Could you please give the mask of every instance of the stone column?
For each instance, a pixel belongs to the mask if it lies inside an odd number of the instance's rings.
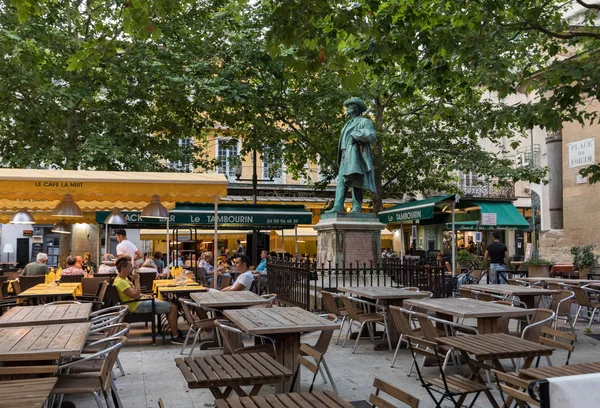
[[[550,169],[549,174],[549,198],[550,226],[551,229],[563,229],[563,170],[562,147],[562,129],[556,132],[548,134],[546,139],[548,164]]]

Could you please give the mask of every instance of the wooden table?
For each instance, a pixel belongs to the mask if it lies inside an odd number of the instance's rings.
[[[297,365],[297,359],[300,352],[300,333],[339,329],[340,325],[320,317],[297,307],[277,307],[275,308],[259,308],[236,310],[227,310],[223,312],[225,317],[237,325],[240,329],[249,334],[268,335],[275,340],[277,361],[295,373]],[[287,392],[290,388],[290,380],[283,383],[277,383],[276,388],[278,393]],[[299,390],[300,378],[300,372],[295,387]]]
[[[405,306],[412,306],[435,312],[437,317],[452,321],[453,317],[477,319],[477,328],[480,334],[489,334],[497,332],[497,320],[501,317],[505,316],[516,317],[533,314],[534,310],[531,310],[467,298],[437,298],[433,299],[423,299],[419,300],[411,299],[404,301]],[[467,286],[480,286],[478,285],[464,285]]]
[[[387,314],[387,332],[392,344],[395,345],[399,339],[400,334],[390,315],[388,306],[392,305],[397,306],[402,306],[405,299],[416,299],[428,297],[429,295],[423,293],[400,288],[386,287],[339,287],[338,290],[344,292],[352,294],[359,297],[373,300],[382,305],[385,306]],[[387,342],[385,346],[387,348]]]
[[[170,287],[176,286],[176,285],[173,279],[157,279],[153,281],[152,290],[153,293],[157,294],[157,289],[161,287],[168,286],[172,286]],[[200,284],[190,279],[186,280],[186,285],[198,285]]]
[[[179,297],[184,296],[188,296],[192,293],[203,292],[209,291],[206,287],[196,284],[197,285],[175,286],[163,286],[157,288],[157,299],[162,300],[176,301]]]
[[[268,395],[240,398],[241,399],[230,398],[225,400],[221,399],[215,401],[215,408],[261,407],[275,407],[298,408],[353,408],[351,404],[332,391],[327,391],[323,392],[303,393],[295,393],[272,395]]]
[[[41,378],[6,381],[0,382],[0,407],[5,408],[41,408],[46,401],[57,381],[56,377]]]
[[[525,359],[521,369],[526,369],[530,367],[535,358],[539,356],[547,356],[552,354],[553,349],[545,346],[502,333],[495,334],[473,335],[466,335],[436,338],[436,341],[440,344],[449,346],[459,351],[471,370],[471,374],[470,379],[486,384],[478,372],[483,368],[488,369],[492,368],[502,372],[506,372],[500,361],[502,359],[521,358]],[[498,407],[496,402],[488,391],[486,394],[494,407]],[[491,361],[492,365],[488,365],[485,361]]]
[[[249,291],[243,291],[233,292],[229,291],[225,292],[213,291],[201,293],[192,293],[191,297],[200,307],[204,307],[216,309],[221,309],[242,308],[255,305],[266,304],[269,300]]]
[[[64,357],[75,357],[79,356],[91,327],[91,323],[73,323],[69,324],[60,324],[41,326],[31,326],[9,327],[0,328],[0,361],[22,361],[39,359],[52,360],[57,360]]]
[[[600,284],[600,280],[593,280],[571,279],[538,277],[536,278],[521,278],[520,280],[526,281],[531,283],[538,282],[564,283],[571,285],[577,285],[582,286],[588,284]]]
[[[264,384],[273,384],[288,381],[293,374],[291,370],[281,365],[266,353],[246,353],[240,354],[217,355],[193,358],[189,357],[175,359],[176,364],[186,380],[190,389],[201,388],[209,388],[215,399],[227,398],[233,390],[241,397],[248,396],[241,386],[253,385],[250,396],[257,395]],[[225,391],[221,391],[220,387],[225,387]]]
[[[516,296],[527,305],[527,308],[535,308],[535,297],[546,295],[553,295],[561,292],[558,290],[553,290],[534,287],[529,287],[501,284],[487,284],[483,285],[462,285],[461,287],[468,289],[475,290],[497,294],[511,296]]]
[[[19,294],[17,298],[24,299],[38,299],[42,297],[57,299],[61,299],[66,298],[73,299],[82,294],[82,287],[81,283],[61,283],[60,285],[46,284],[39,284],[34,286]]]
[[[586,363],[561,366],[545,367],[522,369],[519,372],[519,377],[530,380],[540,380],[549,378],[585,374],[589,374],[600,373],[600,362],[594,362],[590,363]]]
[[[30,326],[37,325],[76,323],[86,322],[92,310],[93,303],[85,303],[83,304],[59,305],[14,307],[0,317],[0,327]]]

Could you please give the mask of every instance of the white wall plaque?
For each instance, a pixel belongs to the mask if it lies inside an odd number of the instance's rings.
[[[585,139],[575,142],[569,143],[568,146],[569,168],[573,168],[577,167],[590,165],[595,164],[594,137],[593,138]]]

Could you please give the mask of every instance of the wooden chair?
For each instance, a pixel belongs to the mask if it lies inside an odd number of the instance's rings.
[[[501,391],[501,396],[506,407],[506,401],[503,394],[505,394],[513,398],[516,403],[521,407],[525,403],[530,405],[528,406],[534,406],[539,407],[540,403],[529,396],[527,392],[522,390],[528,390],[530,382],[519,377],[511,373],[505,373],[495,370],[491,370],[496,376],[498,385]]]
[[[391,365],[393,369],[397,356],[398,352],[403,341],[405,342],[408,348],[408,343],[405,336],[411,336],[416,338],[420,338],[424,337],[421,328],[413,328],[411,322],[413,319],[413,315],[416,319],[416,312],[404,309],[398,306],[393,306],[389,306],[390,314],[393,322],[400,333],[400,336]],[[410,376],[412,369],[411,365],[408,376]]]
[[[103,407],[100,397],[101,393],[107,405],[113,406],[109,399],[111,396],[111,391],[116,394],[117,390],[112,385],[112,371],[120,350],[126,341],[126,337],[121,336],[117,343],[99,352],[60,366],[59,369],[62,373],[58,375],[58,380],[50,395],[59,395],[58,407],[62,405],[62,399],[65,394],[93,394],[94,397],[99,407]],[[68,372],[72,367],[90,360],[99,358],[103,361],[99,371],[94,373],[86,372],[78,374],[72,374]]]
[[[231,285],[232,277],[230,276],[221,275],[219,280],[218,283],[218,289],[220,290]]]
[[[589,310],[592,310],[592,312],[588,326],[590,329],[594,317],[596,312],[600,307],[600,302],[591,300],[589,295],[599,295],[600,291],[598,290],[591,289],[585,286],[579,287],[574,285],[569,288],[575,293],[576,301],[579,305],[574,321],[575,324],[579,317],[581,311],[584,306]]]
[[[139,280],[140,289],[141,293],[146,294],[153,294],[152,287],[153,289],[153,283],[155,279],[156,281],[156,273],[154,272],[141,272],[139,273],[140,277],[140,282]]]
[[[445,399],[452,401],[456,407],[460,407],[469,394],[475,394],[470,406],[473,406],[482,391],[487,394],[488,398],[492,398],[487,386],[476,381],[471,380],[460,375],[456,374],[449,376],[446,375],[440,361],[439,344],[422,339],[413,338],[407,335],[409,347],[411,351],[419,380],[425,388],[437,407],[441,407]],[[422,371],[416,361],[418,355],[435,361],[440,375],[430,378],[424,378]],[[434,392],[441,394],[441,398],[439,400],[434,396]]]
[[[320,371],[326,384],[326,381],[322,371],[324,369],[335,393],[338,392],[332,376],[325,360],[325,354],[327,351],[333,335],[333,331],[327,331],[322,331],[315,345],[311,345],[304,343],[301,344],[300,349],[300,353],[298,356],[298,364],[293,378],[291,383],[290,392],[294,392],[294,389],[297,378],[302,365],[314,374],[309,388],[309,392],[312,392],[315,380]],[[330,321],[336,317],[332,315],[330,315]],[[307,357],[311,357],[314,361],[309,360]]]
[[[126,323],[118,323],[101,327],[90,331],[82,352],[82,355],[98,353],[114,343],[122,336],[127,336],[130,326]],[[102,363],[102,359],[91,359],[72,368],[71,367],[70,372],[94,372],[99,371]],[[121,376],[125,376],[125,373],[118,356],[115,363],[120,372]],[[105,341],[111,338],[116,341]]]
[[[331,292],[322,290],[321,293],[323,303],[326,311],[330,314],[337,316],[337,319],[341,319],[340,327],[337,339],[335,344],[338,345],[340,337],[343,331],[344,325],[349,318],[347,310],[344,308],[339,308],[337,303],[336,298],[339,298],[339,295]]]
[[[351,402],[351,405],[356,408],[371,408],[375,407],[380,408],[396,408],[400,406],[395,403],[391,403],[388,399],[383,399],[380,395],[380,393],[384,393],[398,401],[411,408],[419,408],[419,399],[404,391],[376,377],[373,384],[375,388],[375,393],[371,393],[368,401],[355,401]]]
[[[214,324],[218,331],[219,331],[223,346],[223,354],[231,354],[254,353],[265,352],[275,359],[276,357],[276,345],[274,340],[267,336],[253,335],[253,337],[259,339],[264,343],[245,347],[241,342],[242,335],[247,335],[236,327],[231,326],[231,322],[227,320],[215,320]]]
[[[45,283],[45,277],[46,276],[43,275],[39,276],[20,276],[19,279],[19,285],[21,292],[25,291],[30,288],[36,286],[36,285]],[[14,283],[16,282],[13,282],[13,289],[14,287]]]
[[[531,319],[530,324],[525,327],[520,338],[534,342],[537,342],[542,332],[542,327],[549,327],[555,317],[555,313],[551,310],[538,308],[535,311]]]
[[[471,289],[460,287],[459,290],[460,296],[464,298],[474,298],[473,294],[473,290]]]
[[[81,283],[85,276],[86,275],[80,274],[76,274],[78,275],[61,275],[60,279],[61,283]]]
[[[184,354],[185,348],[191,335],[194,336],[191,349],[190,348],[189,356],[191,356],[200,337],[201,332],[206,332],[214,329],[215,325],[215,318],[203,318],[195,317],[192,313],[192,308],[196,309],[200,308],[196,303],[188,299],[180,298],[179,301],[183,311],[184,315],[189,327],[186,337],[181,349],[180,354]]]
[[[89,278],[83,278],[82,282],[82,296],[88,296],[93,297],[97,296],[99,288],[101,283],[105,281],[110,284],[111,277],[105,276],[100,275],[100,276]]]
[[[155,302],[155,298],[148,299],[136,300],[125,302],[120,301],[116,288],[112,285],[110,285],[107,292],[108,304],[111,305],[127,305],[134,302],[151,302],[151,313],[127,313],[125,317],[124,321],[128,323],[150,323],[151,325],[152,344],[156,344],[156,336],[158,332],[162,335],[163,344],[165,340],[165,336],[163,331],[160,317],[156,315]]]
[[[387,318],[384,306],[350,297],[343,295],[339,295],[344,305],[350,319],[347,335],[342,346],[345,346],[346,341],[350,334],[352,323],[356,322],[361,325],[358,332],[353,350],[353,354],[355,353],[363,328],[367,325],[372,343],[376,342],[374,339],[375,325],[379,324],[383,325],[383,336],[386,337]],[[355,303],[378,310],[382,310],[382,313],[358,313],[358,310],[354,307],[353,303]],[[388,335],[388,344],[390,351],[392,350],[391,343]]]
[[[569,364],[571,354],[574,350],[574,346],[577,339],[576,335],[548,327],[541,327],[541,334],[538,340],[539,343],[556,349],[558,348],[567,351],[567,356],[565,365]],[[549,366],[553,366],[549,355],[547,359]],[[539,356],[537,362],[539,365]]]
[[[88,295],[84,294],[77,297],[78,300],[87,303],[93,303],[93,310],[98,310],[102,308],[108,290],[109,284],[109,280],[102,280],[96,287],[96,293],[93,295]],[[85,278],[88,279],[96,279],[94,278]]]

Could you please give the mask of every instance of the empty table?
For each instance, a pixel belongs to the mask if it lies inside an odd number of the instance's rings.
[[[28,326],[39,325],[74,323],[86,322],[92,310],[92,303],[85,303],[83,304],[75,304],[27,306],[20,306],[14,307],[0,317],[0,327]]]
[[[66,298],[73,299],[82,294],[82,283],[62,283],[58,285],[50,284],[38,284],[22,292],[17,296],[21,299],[37,299],[43,297],[57,299],[61,299]]]
[[[46,401],[57,381],[55,376],[50,378],[41,378],[5,381],[0,382],[0,406],[3,408],[20,408],[24,407],[39,408],[43,407]]]
[[[535,297],[540,296],[554,295],[561,291],[556,290],[552,290],[533,287],[529,287],[501,284],[486,284],[484,285],[462,285],[461,287],[468,289],[481,291],[496,294],[510,296],[516,296],[527,305],[527,308],[535,308]]]
[[[506,305],[466,298],[436,298],[434,299],[409,299],[404,301],[405,307],[412,306],[435,312],[437,317],[447,320],[452,320],[453,317],[477,319],[477,328],[480,334],[488,334],[497,332],[497,320],[502,316],[517,317],[532,314],[533,310],[514,307]],[[478,285],[469,285],[472,286],[480,286]]]
[[[278,307],[276,308],[259,308],[236,310],[227,310],[223,312],[225,316],[242,330],[251,335],[267,335],[275,340],[277,361],[295,373],[297,365],[297,359],[300,352],[300,333],[339,329],[340,325],[296,307]],[[276,389],[279,393],[289,391],[290,381],[283,383],[278,383]],[[299,389],[300,379],[299,377],[294,386]]]
[[[223,399],[215,401],[215,408],[261,407],[275,407],[298,408],[351,408],[354,406],[332,391],[326,391],[324,392],[300,393],[295,393],[272,395],[265,395],[240,398],[241,399],[233,398]]]
[[[202,293],[192,293],[191,298],[201,307],[205,307],[215,309],[242,308],[255,305],[267,304],[269,300],[249,291],[227,291],[227,292],[211,291]]]

